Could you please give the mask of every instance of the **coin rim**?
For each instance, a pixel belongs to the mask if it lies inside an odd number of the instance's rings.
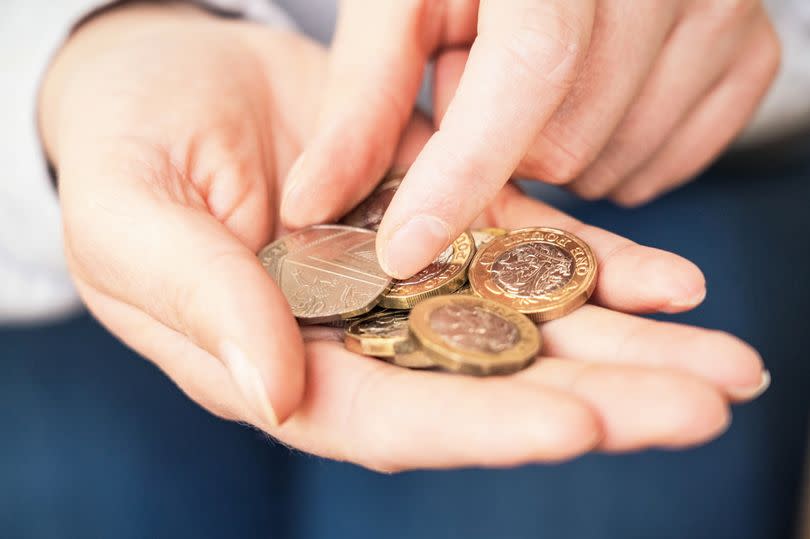
[[[381,358],[385,361],[403,368],[423,370],[440,368],[439,366],[428,352],[421,347],[417,345],[412,351],[400,354],[387,358]],[[417,364],[409,362],[408,358],[413,358],[416,357],[425,361],[425,363]]]
[[[406,314],[401,311],[390,311],[386,312],[375,313],[352,322],[346,329],[344,337],[344,344],[348,350],[361,354],[381,358],[392,358],[398,354],[413,352],[418,347],[410,334],[410,328],[408,327],[409,334],[407,336],[385,337],[362,335],[356,333],[356,326],[373,319],[394,314],[399,315]]]
[[[589,245],[579,237],[569,232],[552,227],[527,227],[513,230],[504,235],[494,238],[477,251],[470,264],[468,275],[468,280],[475,295],[487,299],[509,306],[526,315],[534,322],[543,322],[553,320],[569,314],[586,303],[595,289],[597,280],[598,264],[595,256]],[[480,267],[480,259],[490,249],[495,249],[499,242],[504,242],[507,238],[531,232],[553,233],[568,238],[585,252],[592,270],[583,277],[579,287],[568,295],[554,301],[544,301],[535,308],[521,307],[503,300],[504,296],[496,296],[491,294],[485,285],[489,280],[489,271],[485,268]],[[553,243],[548,243],[566,250],[569,254],[571,250]]]
[[[449,294],[461,288],[467,281],[467,271],[476,253],[475,241],[469,229],[460,235],[452,243],[454,254],[460,249],[456,246],[459,242],[466,241],[470,247],[470,253],[460,265],[458,272],[445,282],[433,288],[420,290],[420,285],[413,285],[401,288],[406,291],[411,290],[411,292],[403,294],[392,294],[397,288],[397,281],[394,281],[389,289],[380,300],[380,306],[390,309],[410,309],[422,301],[435,296]]]
[[[449,371],[482,376],[513,373],[523,369],[535,361],[542,348],[542,338],[536,325],[525,315],[504,304],[476,296],[445,295],[428,299],[422,302],[411,311],[409,322],[411,333],[426,352],[443,368]],[[517,346],[496,354],[488,354],[455,347],[447,343],[442,336],[432,329],[429,323],[430,314],[441,306],[464,301],[476,302],[515,325],[521,335]]]
[[[303,325],[311,325],[326,324],[361,316],[368,313],[379,304],[380,300],[390,289],[394,281],[384,273],[380,267],[383,276],[388,277],[388,284],[384,288],[379,295],[374,298],[368,305],[351,311],[347,311],[328,316],[316,317],[309,318],[297,316],[293,313],[297,321]],[[273,241],[260,250],[257,256],[260,263],[267,273],[274,281],[284,296],[291,311],[292,309],[277,276],[273,275],[268,267],[263,261],[264,253],[272,248],[278,243],[282,242],[285,238],[314,229],[339,229],[353,231],[359,231],[365,234],[370,234],[376,237],[376,232],[365,228],[341,224],[322,224],[320,225],[314,225],[292,232]]]
[[[488,234],[492,236],[490,239],[480,245],[476,245],[476,251],[480,250],[486,245],[497,237],[508,234],[509,230],[504,228],[498,227],[482,227],[478,228],[472,229],[470,231],[473,237],[475,243],[475,233],[478,232]]]

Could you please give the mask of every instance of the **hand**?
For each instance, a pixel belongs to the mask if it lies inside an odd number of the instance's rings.
[[[303,338],[282,296],[253,253],[284,231],[277,225],[280,184],[307,135],[325,67],[324,51],[299,37],[238,22],[215,19],[190,7],[130,5],[99,17],[80,29],[57,59],[43,88],[40,117],[47,150],[58,167],[65,228],[65,249],[77,286],[89,308],[110,330],[165,371],[192,399],[220,417],[247,422],[302,450],[383,470],[471,465],[497,466],[568,458],[593,448],[618,451],[654,446],[680,447],[706,441],[721,432],[729,420],[728,402],[755,397],[763,378],[761,360],[747,345],[723,333],[641,319],[614,311],[684,310],[698,303],[705,291],[702,275],[691,263],[672,254],[642,246],[578,222],[506,185],[483,215],[487,224],[512,228],[534,224],[560,226],[591,243],[601,267],[594,305],[542,327],[546,353],[534,366],[514,376],[484,379],[405,370],[345,351],[334,329],[306,328]],[[434,131],[423,118],[412,119],[394,159],[407,166]]]
[[[318,121],[317,135],[294,170],[281,215],[287,225],[298,227],[335,218],[363,198],[390,163],[397,140],[410,115],[427,60],[435,58],[434,100],[435,118],[438,129],[407,175],[378,232],[378,253],[387,272],[401,278],[420,270],[476,217],[513,173],[568,186],[587,199],[607,196],[621,204],[638,205],[678,185],[704,168],[745,125],[777,72],[779,43],[759,0],[665,0],[647,3],[634,0],[481,0],[388,2],[343,0],[334,42],[325,102]],[[334,195],[328,198],[312,196],[325,188]]]

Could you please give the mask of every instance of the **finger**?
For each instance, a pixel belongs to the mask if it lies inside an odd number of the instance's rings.
[[[179,178],[168,156],[152,147],[112,140],[113,151],[99,146],[93,160],[73,158],[87,153],[69,153],[60,166],[64,180],[62,194],[68,246],[74,271],[102,292],[145,312],[160,323],[187,336],[192,342],[223,362],[228,368],[233,379],[260,415],[270,422],[283,421],[296,406],[304,389],[302,341],[285,299],[258,261],[256,255],[210,214],[201,197]]]
[[[440,126],[446,112],[455,95],[460,80],[469,57],[469,48],[451,48],[442,51],[436,58],[434,66],[433,95],[433,120],[436,127]]]
[[[589,50],[581,72],[577,78],[575,90],[571,92],[543,129],[520,164],[517,174],[522,177],[536,178],[555,184],[567,184],[576,178],[594,161],[634,102],[651,71],[664,43],[679,15],[679,2],[600,2]]]
[[[521,374],[523,378],[533,381],[541,387],[552,387],[567,391],[589,403],[599,419],[603,430],[603,438],[598,448],[608,451],[629,451],[655,447],[680,448],[706,442],[721,434],[728,426],[730,415],[726,401],[717,390],[697,378],[660,368],[592,364],[559,359],[543,358],[534,366]]]
[[[539,201],[526,196],[512,183],[504,187],[486,213],[488,225],[511,229],[533,226],[550,226],[571,232],[581,238],[592,248],[598,264],[597,284],[592,301],[612,309],[634,312],[649,312],[653,311],[678,312],[691,309],[701,303],[706,294],[705,281],[701,271],[691,262],[673,253],[640,245],[632,241],[599,228],[587,225]]]
[[[91,313],[109,330],[134,350],[153,362],[160,369],[191,399],[216,416],[230,420],[248,420],[246,413],[250,406],[233,382],[226,367],[215,357],[195,345],[184,335],[165,326],[140,310],[99,291],[81,279],[75,279],[78,291]],[[259,425],[263,420],[254,416],[255,424]]]
[[[646,203],[663,192],[673,189],[696,175],[720,154],[743,129],[751,118],[774,79],[778,70],[780,51],[778,39],[769,22],[763,17],[757,36],[740,55],[743,60],[732,69],[721,84],[707,96],[648,162],[611,193],[611,198],[619,204],[630,206]]]
[[[380,226],[377,242],[378,257],[388,273],[398,278],[407,277],[424,267],[482,211],[509,178],[532,141],[571,87],[589,39],[594,9],[591,2],[536,2],[532,0],[511,0],[507,3],[490,1],[480,3],[479,30],[457,91],[444,117],[439,131],[431,138],[403,181]]]
[[[594,162],[571,187],[577,193],[588,198],[603,197],[654,154],[667,140],[673,131],[704,97],[717,85],[732,63],[739,60],[739,47],[751,33],[755,16],[761,8],[755,9],[757,2],[735,2],[723,4],[696,2],[694,8],[675,29],[664,48],[637,99],[617,128],[613,137]],[[724,9],[732,5],[735,9]],[[687,162],[693,162],[688,155]]]
[[[294,446],[326,457],[351,461],[376,470],[391,471],[416,468],[441,468],[467,466],[511,466],[528,462],[547,462],[570,458],[586,451],[597,443],[601,434],[592,412],[582,401],[554,388],[538,388],[510,377],[478,378],[402,369],[348,352],[340,343],[309,343],[307,347],[309,386],[304,402],[294,416],[280,428],[271,430],[271,434]]]
[[[414,113],[402,136],[397,147],[391,166],[392,170],[407,170],[422,150],[424,146],[432,135],[434,131],[431,121],[422,113],[418,111]]]
[[[662,322],[616,312],[593,306],[584,306],[568,316],[542,325],[541,330],[544,340],[544,354],[590,362],[632,365],[673,369],[697,376],[711,383],[736,400],[750,400],[763,391],[763,380],[766,376],[760,356],[754,349],[739,339],[726,333],[672,323]],[[583,328],[587,328],[588,339],[581,339]]]
[[[307,147],[291,170],[286,184],[281,209],[281,217],[286,226],[297,228],[337,218],[369,194],[391,163],[400,135],[410,116],[420,85],[424,66],[438,30],[430,21],[436,16],[436,3],[377,2],[366,0],[347,0],[342,3],[332,48],[329,72],[314,140]],[[328,190],[329,197],[318,196]]]

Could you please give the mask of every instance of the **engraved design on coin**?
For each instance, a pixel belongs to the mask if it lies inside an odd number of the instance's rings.
[[[400,287],[416,285],[423,283],[438,276],[446,270],[453,257],[453,245],[451,244],[430,264],[418,273],[405,280],[397,281],[396,285]]]
[[[447,344],[475,352],[496,354],[512,348],[518,343],[520,335],[516,326],[502,317],[475,304],[461,303],[456,303],[443,306],[432,312],[429,319],[430,326]]]
[[[595,288],[597,268],[596,259],[587,244],[572,234],[558,229],[542,227],[534,227],[512,231],[493,239],[479,250],[470,265],[468,276],[471,288],[476,295],[503,303],[527,315],[536,322],[546,321],[566,315],[586,302]]]
[[[326,323],[362,314],[372,309],[390,286],[391,281],[378,264],[374,248],[375,234],[366,230],[337,225],[320,225],[301,230],[281,238],[261,251],[259,259],[273,279],[277,282],[288,301],[294,314],[300,321],[310,323]]]
[[[380,303],[383,307],[395,309],[410,308],[417,303],[428,297],[443,293],[451,293],[461,287],[466,279],[466,269],[475,251],[473,238],[470,232],[464,232],[449,246],[428,266],[413,276],[402,281],[395,281]]]
[[[385,315],[372,317],[356,325],[354,330],[359,336],[378,337],[408,337],[409,333],[408,324],[409,312],[395,312]]]
[[[522,244],[500,255],[491,266],[492,279],[495,284],[506,292],[523,297],[543,297],[565,286],[573,278],[574,263],[573,256],[553,244],[535,243]]]

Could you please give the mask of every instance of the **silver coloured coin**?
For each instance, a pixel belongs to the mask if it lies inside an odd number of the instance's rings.
[[[295,316],[301,323],[310,324],[329,323],[361,315],[373,309],[391,286],[391,278],[385,274],[378,262],[375,249],[375,232],[353,227],[338,225],[319,225],[303,229],[281,238],[263,249],[258,255],[262,264],[282,290]]]

